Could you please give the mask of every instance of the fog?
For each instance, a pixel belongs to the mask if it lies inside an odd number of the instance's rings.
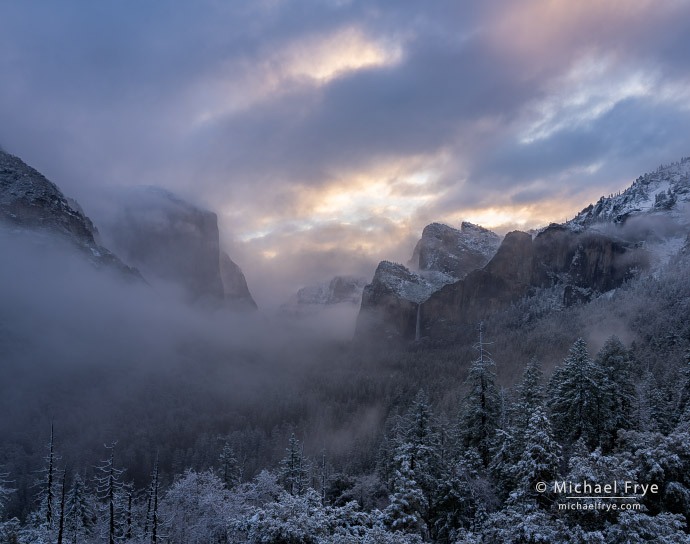
[[[305,380],[336,364],[352,335],[356,309],[341,306],[303,319],[259,312],[239,312],[186,302],[186,294],[173,284],[132,279],[115,270],[97,269],[65,240],[41,233],[3,231],[0,235],[0,301],[0,346],[4,377],[0,382],[0,434],[6,447],[25,446],[24,459],[34,461],[52,418],[59,429],[63,454],[72,462],[96,461],[103,443],[120,439],[136,469],[145,470],[147,465],[133,459],[164,444],[168,463],[177,447],[190,448],[202,434],[225,434],[255,426],[268,434],[275,423],[296,424],[310,411],[304,407],[320,402]],[[371,434],[382,416],[375,406],[358,406],[356,419],[334,414],[339,423],[311,423],[309,447],[318,448],[327,442],[345,452],[363,433]],[[276,437],[278,454],[285,444]],[[253,453],[271,457],[276,452]]]

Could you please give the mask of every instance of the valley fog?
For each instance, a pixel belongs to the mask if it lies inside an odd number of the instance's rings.
[[[185,294],[172,284],[152,283],[92,267],[72,246],[50,235],[5,233],[0,237],[3,265],[0,269],[0,312],[3,370],[0,428],[4,447],[23,445],[26,463],[37,462],[43,452],[34,445],[43,443],[52,419],[59,431],[66,463],[95,462],[103,444],[118,440],[133,466],[164,444],[177,444],[173,449],[187,451],[204,433],[214,438],[253,425],[270,434],[274,425],[299,423],[304,402],[314,402],[304,376],[335,365],[352,337],[355,315],[350,308],[335,308],[316,317],[293,318],[256,312],[238,312],[185,302]],[[338,429],[310,430],[309,442],[314,448],[333,443],[331,433],[338,433],[338,448],[345,451],[359,436],[346,417]],[[287,430],[276,431],[276,452],[262,452],[269,456],[284,449],[280,439]],[[134,478],[148,473],[151,467],[145,463],[131,471]],[[172,452],[162,455],[162,463],[171,463]]]

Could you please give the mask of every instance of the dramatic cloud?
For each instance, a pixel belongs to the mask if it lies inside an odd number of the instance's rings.
[[[107,185],[158,184],[218,212],[226,245],[245,270],[252,289],[290,289],[338,272],[371,274],[379,258],[406,260],[424,225],[432,220],[459,224],[464,218],[501,230],[528,228],[569,217],[600,195],[623,189],[638,175],[687,154],[690,125],[690,5],[680,0],[658,3],[645,0],[564,2],[521,0],[468,8],[465,3],[265,1],[239,4],[208,1],[200,3],[26,3],[5,5],[0,23],[0,144],[38,168],[88,208]]]

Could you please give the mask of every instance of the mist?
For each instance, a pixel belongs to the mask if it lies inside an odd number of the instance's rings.
[[[0,270],[0,333],[4,377],[0,385],[0,433],[5,444],[25,443],[27,460],[37,455],[33,445],[42,443],[51,419],[62,434],[63,455],[73,462],[97,460],[102,444],[118,439],[132,457],[173,441],[185,450],[206,433],[221,435],[253,426],[269,434],[281,411],[285,421],[299,422],[306,377],[333,366],[352,337],[354,319],[353,308],[334,308],[320,315],[297,320],[292,317],[256,312],[238,312],[187,302],[186,294],[172,283],[126,278],[116,271],[95,268],[73,245],[48,234],[3,231],[0,242],[3,265]],[[370,417],[351,424],[343,420],[336,428],[326,424],[312,426],[312,446],[325,443],[333,432],[343,452],[364,432],[372,433]],[[128,457],[138,470],[147,469]],[[172,450],[163,457],[171,463]]]

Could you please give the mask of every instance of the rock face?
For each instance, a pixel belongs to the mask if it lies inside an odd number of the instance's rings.
[[[499,247],[500,237],[491,231],[464,221],[460,230],[438,223],[433,223],[424,228],[421,238],[414,249],[410,265],[416,272],[402,265],[384,261],[379,264],[371,283],[364,288],[360,313],[357,324],[357,335],[365,335],[372,330],[376,336],[389,339],[404,337],[418,338],[420,334],[421,304],[435,292],[466,277],[469,273],[486,265]]]
[[[228,256],[221,252],[216,214],[196,207],[165,190],[154,187],[140,187],[129,190],[117,207],[117,211],[104,223],[102,229],[110,244],[129,262],[136,265],[146,277],[175,283],[183,287],[191,300],[199,300],[214,303],[225,301],[232,307],[257,307],[250,294],[242,271]]]
[[[16,157],[0,150],[0,223],[4,228],[37,231],[59,236],[79,249],[96,267],[110,267],[118,270],[131,277],[140,277],[139,273],[125,264],[113,253],[98,243],[98,232],[91,221],[75,201],[66,197],[54,183]]]
[[[687,224],[689,219],[687,211],[690,206],[690,156],[678,162],[659,167],[655,172],[638,177],[629,188],[619,194],[601,198],[597,203],[589,206],[583,210],[574,218],[566,223],[572,229],[581,230],[603,224],[623,224],[631,218],[642,215],[664,214],[682,224]]]
[[[231,260],[225,252],[221,252],[220,257],[220,274],[223,285],[224,297],[230,306],[236,308],[257,309],[257,306],[251,295],[247,285],[245,277],[239,266]]]
[[[460,230],[438,223],[432,223],[424,228],[421,239],[415,246],[410,264],[412,268],[421,271],[436,271],[447,275],[456,280],[463,279],[469,272],[484,267],[498,249],[501,240],[499,236],[489,230],[477,225],[467,222],[462,222]]]
[[[637,251],[607,236],[592,232],[577,233],[560,225],[551,225],[533,240],[530,234],[516,231],[507,235],[496,255],[483,269],[470,273],[465,279],[446,287],[431,295],[421,308],[421,329],[425,335],[436,337],[448,337],[456,325],[476,322],[495,312],[503,310],[519,299],[543,288],[562,287],[562,304],[567,305],[588,301],[594,296],[619,286],[637,270],[648,267],[646,253]],[[411,337],[410,331],[405,331],[404,337]]]
[[[363,290],[366,284],[366,279],[361,277],[351,276],[336,276],[328,282],[309,286],[300,289],[297,294],[297,303],[300,305],[328,305],[337,304],[345,302],[354,303],[359,303],[361,299]]]
[[[402,337],[415,339],[415,335],[418,312],[421,303],[440,287],[408,269],[402,265],[383,260],[378,266],[371,283],[364,288],[360,313],[357,321],[356,336],[365,336],[374,335],[387,340],[393,340]]]
[[[290,301],[281,306],[281,311],[286,314],[298,316],[314,315],[326,308],[341,305],[355,306],[360,304],[364,288],[367,283],[366,278],[348,275],[340,275],[334,277],[329,281],[303,287],[292,297]]]
[[[380,266],[371,285],[366,287],[358,322],[357,334],[377,338],[411,340],[426,336],[451,339],[459,325],[473,323],[543,289],[552,289],[559,296],[558,303],[566,306],[585,302],[620,285],[635,274],[658,266],[686,247],[690,228],[690,157],[676,163],[661,167],[656,172],[639,177],[628,189],[619,194],[601,198],[597,203],[586,208],[572,220],[561,225],[553,224],[532,235],[520,232],[509,233],[492,256],[493,246],[497,242],[495,235],[476,226],[464,224],[460,231],[438,224],[428,225],[415,249],[412,263],[419,269],[419,276],[390,264]],[[436,290],[426,285],[436,283]]]

